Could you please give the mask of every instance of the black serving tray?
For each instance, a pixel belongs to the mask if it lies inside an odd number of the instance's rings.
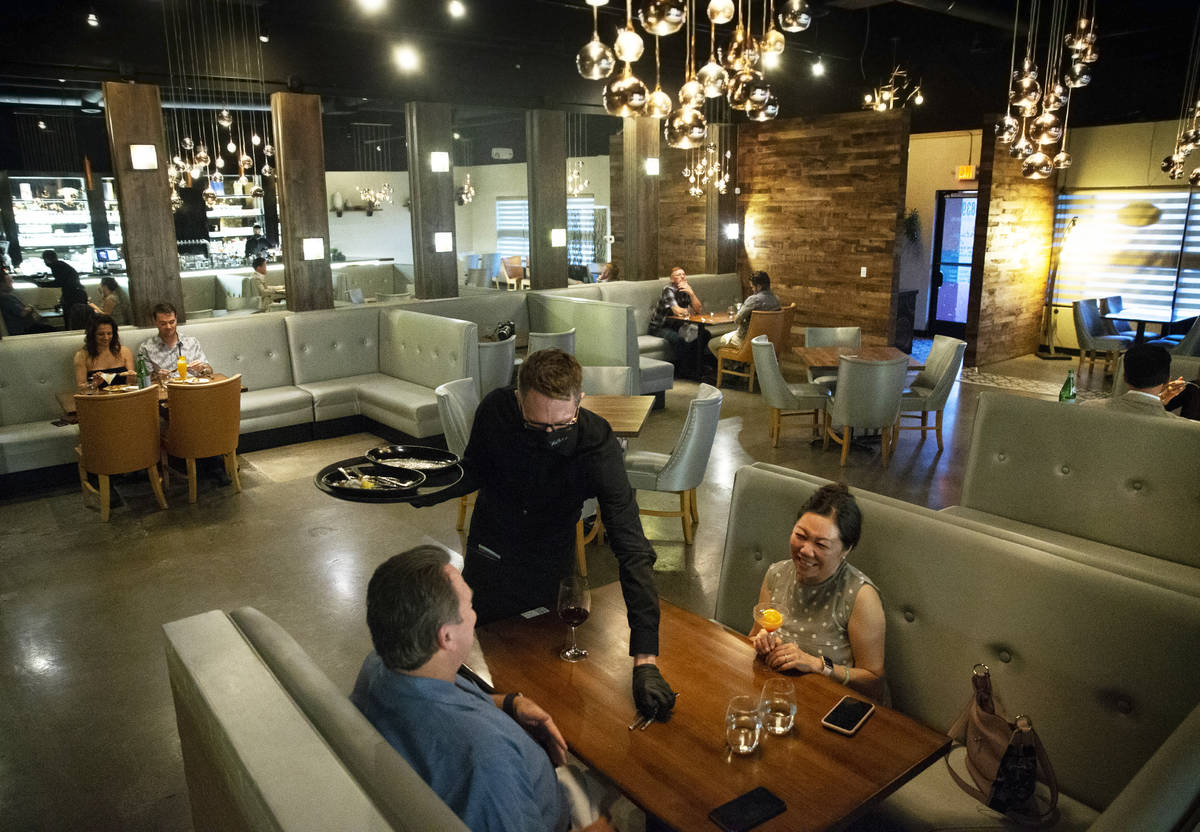
[[[387,445],[370,449],[365,453],[366,458],[377,465],[402,468],[422,472],[427,475],[431,472],[450,468],[459,462],[458,456],[447,450],[425,446],[411,445]]]

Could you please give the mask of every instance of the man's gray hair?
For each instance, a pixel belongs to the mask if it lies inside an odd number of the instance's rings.
[[[444,567],[450,562],[449,553],[440,546],[422,545],[393,556],[377,568],[369,583],[367,594],[367,621],[375,651],[390,670],[411,671],[425,664],[435,653],[438,647],[438,633],[442,625],[461,622],[458,597]]]

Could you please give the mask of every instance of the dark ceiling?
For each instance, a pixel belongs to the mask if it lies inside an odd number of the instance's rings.
[[[357,0],[262,0],[257,4],[271,38],[262,50],[267,91],[290,88],[322,94],[328,123],[337,131],[355,121],[391,122],[401,132],[403,104],[413,99],[456,103],[456,123],[481,138],[519,135],[521,108],[550,107],[602,115],[601,82],[584,81],[574,69],[574,55],[590,37],[591,9],[581,0],[464,0],[468,15],[452,20],[443,0],[385,0],[386,9],[373,16],[364,13]],[[863,93],[882,80],[896,61],[921,80],[927,103],[913,111],[913,132],[978,128],[989,114],[1002,110],[1011,49],[1014,0],[827,0],[813,3],[814,24],[804,33],[789,34],[781,68],[769,76],[786,118],[859,109]],[[0,90],[10,106],[22,99],[44,106],[56,95],[77,109],[80,96],[93,97],[100,81],[121,78],[169,85],[161,0],[43,0],[8,8],[0,58]],[[1180,0],[1098,0],[1100,58],[1092,84],[1072,96],[1071,124],[1077,126],[1177,118],[1180,107],[1197,4]],[[678,34],[663,38],[663,87],[674,96],[682,80],[684,38]],[[406,75],[393,65],[392,47],[404,41],[422,54],[422,71]],[[600,10],[600,37],[610,42],[625,13],[617,0]],[[700,20],[698,64],[707,56],[706,0],[696,0]],[[634,70],[653,84],[653,42],[647,37],[647,51]],[[829,71],[815,80],[808,66],[819,53]],[[195,8],[202,3],[227,5],[237,0],[171,0]],[[600,138],[618,128],[616,121],[597,120]],[[88,27],[85,16],[93,8],[102,21],[99,28]],[[762,9],[761,0],[750,0],[757,31]],[[718,27],[718,43],[729,38],[729,25]],[[1066,0],[1072,17],[1079,0]]]

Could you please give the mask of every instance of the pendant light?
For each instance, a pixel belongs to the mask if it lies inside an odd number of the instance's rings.
[[[601,80],[610,76],[615,66],[615,57],[613,51],[599,39],[598,30],[598,7],[593,4],[593,38],[581,48],[576,57],[576,63],[577,69],[582,77],[589,80]]]

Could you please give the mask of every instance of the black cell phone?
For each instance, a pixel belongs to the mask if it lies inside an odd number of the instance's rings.
[[[718,827],[726,832],[745,832],[773,817],[782,813],[787,809],[784,801],[764,787],[758,787],[716,808],[709,813],[709,817]]]
[[[820,721],[823,726],[832,730],[851,736],[855,734],[875,709],[874,704],[845,695]]]

